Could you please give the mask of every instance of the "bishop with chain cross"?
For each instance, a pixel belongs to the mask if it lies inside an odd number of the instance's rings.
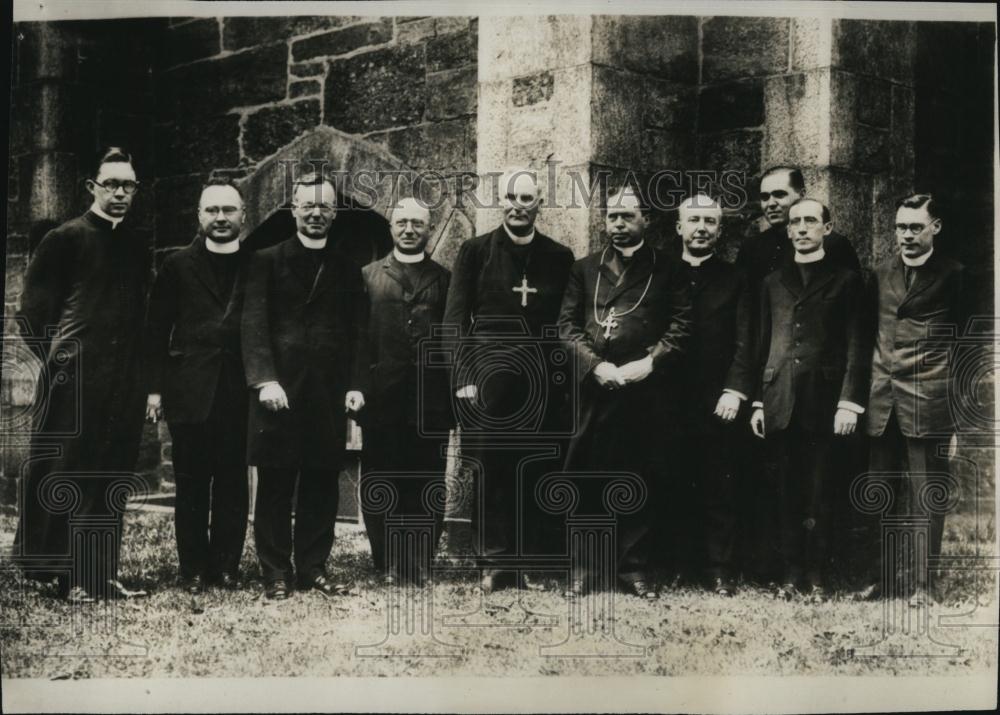
[[[566,386],[547,385],[544,396],[533,388],[527,374],[546,374],[550,365],[549,353],[562,347],[544,335],[554,330],[573,255],[571,250],[536,230],[535,223],[542,201],[534,171],[517,169],[500,178],[497,197],[503,212],[503,223],[490,232],[463,243],[456,258],[443,322],[458,329],[459,338],[451,380],[457,399],[456,410],[462,426],[462,452],[482,465],[482,480],[476,480],[473,526],[480,536],[483,591],[515,585],[514,572],[497,570],[496,559],[510,560],[517,555],[546,553],[545,516],[534,505],[533,470],[552,471],[560,467],[558,459],[538,460],[533,442],[542,443],[554,430],[549,426],[567,402]],[[515,436],[525,448],[498,447],[496,443]],[[540,421],[521,425],[514,417],[527,414],[540,415]],[[499,370],[486,367],[514,365],[519,369]],[[565,533],[558,522],[551,529],[556,534]],[[518,480],[525,498],[518,503]]]
[[[622,190],[608,198],[605,227],[610,243],[603,249],[573,264],[559,319],[560,333],[568,350],[576,356],[580,381],[578,427],[568,446],[564,472],[628,473],[640,476],[648,491],[642,507],[634,513],[617,515],[616,575],[628,591],[643,598],[655,596],[645,576],[655,512],[662,507],[659,485],[670,481],[662,438],[671,431],[671,392],[666,375],[685,348],[690,329],[690,306],[684,279],[677,264],[643,241],[649,218],[638,194],[632,190]],[[581,512],[605,514],[600,488],[581,494]],[[570,592],[581,593],[590,577],[579,565],[571,575]],[[574,555],[573,564],[588,563],[582,552]]]

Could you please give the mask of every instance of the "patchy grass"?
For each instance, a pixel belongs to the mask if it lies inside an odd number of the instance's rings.
[[[978,612],[969,623],[987,623],[996,617],[992,575],[958,570],[939,579],[940,604],[930,612],[934,639],[957,647],[945,650],[924,637],[898,636],[890,641],[901,653],[941,657],[860,657],[859,648],[882,640],[883,603],[853,601],[847,593],[821,605],[774,601],[766,591],[747,587],[730,600],[693,588],[665,589],[661,599],[651,603],[616,594],[611,623],[618,640],[588,636],[566,652],[543,650],[566,640],[570,602],[562,597],[558,579],[549,579],[550,591],[502,591],[482,599],[474,589],[474,572],[464,571],[441,577],[430,593],[434,637],[408,634],[386,641],[391,597],[403,599],[404,591],[384,589],[369,567],[366,539],[360,528],[340,525],[330,572],[354,583],[351,595],[329,601],[314,593],[299,593],[277,606],[262,601],[258,582],[239,592],[209,591],[196,614],[189,599],[174,587],[175,557],[172,522],[169,513],[130,513],[126,523],[122,570],[125,583],[150,589],[151,598],[116,605],[113,636],[102,635],[97,616],[105,612],[97,605],[75,611],[37,584],[19,582],[15,571],[0,571],[0,644],[4,677],[81,678],[99,677],[495,675],[573,674],[578,675],[749,675],[966,674],[993,668],[997,649],[995,628],[938,626],[937,615]],[[971,556],[992,554],[993,524],[959,516],[950,520],[946,536],[946,552]],[[257,573],[251,542],[243,565],[251,578]],[[14,518],[0,515],[0,533],[12,534]],[[73,614],[83,618],[84,632],[73,634]],[[366,651],[357,647],[381,643],[381,647]],[[897,612],[912,617],[905,605]],[[632,650],[621,643],[643,646]]]

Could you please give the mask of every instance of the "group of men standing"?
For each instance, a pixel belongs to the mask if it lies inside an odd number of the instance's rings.
[[[392,253],[359,267],[330,238],[338,207],[335,185],[321,174],[300,175],[293,184],[294,235],[272,247],[249,253],[241,243],[244,203],[237,187],[222,179],[205,186],[199,199],[197,239],[163,261],[150,294],[145,249],[121,224],[138,187],[130,155],[116,148],[102,155],[87,186],[95,201],[88,212],[45,235],[27,271],[21,314],[40,359],[51,364],[61,346],[72,346],[84,411],[79,434],[57,429],[71,410],[64,384],[40,382],[41,415],[25,482],[16,552],[31,577],[58,580],[61,595],[79,601],[128,593],[120,583],[49,568],[47,557],[70,553],[67,518],[44,500],[42,485],[49,474],[132,470],[138,446],[144,394],[148,421],[166,418],[172,437],[176,492],[175,520],[181,583],[192,594],[212,583],[237,589],[248,514],[247,464],[259,470],[253,532],[267,599],[282,600],[298,587],[334,597],[348,588],[328,573],[349,415],[363,425],[362,504],[374,564],[387,581],[426,581],[438,541],[449,428],[461,427],[462,460],[473,466],[473,515],[484,591],[533,583],[531,566],[584,546],[565,542],[565,522],[539,506],[538,483],[545,475],[630,475],[642,484],[642,503],[618,515],[612,569],[628,593],[655,598],[647,572],[659,553],[694,563],[718,594],[731,595],[740,572],[757,576],[772,556],[779,593],[789,598],[803,587],[817,600],[826,596],[833,456],[863,420],[873,440],[871,469],[904,471],[907,498],[932,474],[944,471],[946,438],[954,429],[945,401],[950,380],[947,364],[923,365],[920,342],[931,325],[963,325],[963,267],[933,250],[942,221],[930,196],[916,194],[899,202],[895,229],[900,251],[865,284],[851,242],[834,232],[830,208],[807,196],[800,171],[790,166],[767,171],[761,181],[760,204],[770,229],[743,242],[735,265],[716,255],[723,211],[702,193],[687,198],[678,208],[679,255],[648,240],[649,210],[636,187],[623,187],[606,198],[604,247],[577,261],[568,248],[534,228],[542,200],[532,172],[508,173],[501,186],[502,225],[461,245],[452,273],[431,259],[426,249],[434,227],[426,204],[401,198],[389,213]],[[546,369],[567,353],[575,363],[576,384],[534,384],[525,373]],[[765,514],[760,562],[739,557],[736,540],[750,531],[758,506]],[[418,547],[386,526],[410,517],[430,526]],[[577,596],[597,584],[575,553],[567,591]],[[109,509],[103,495],[81,476],[85,510]],[[581,491],[581,510],[599,511],[603,497],[597,481]],[[388,502],[367,488],[374,479],[389,485]],[[450,355],[448,370],[429,364],[429,354]],[[940,550],[941,521],[937,518],[930,552]],[[51,434],[62,435],[52,463]],[[117,571],[117,540],[108,555]]]

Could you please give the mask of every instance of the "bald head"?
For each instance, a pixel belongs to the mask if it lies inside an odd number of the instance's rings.
[[[722,208],[716,201],[704,194],[697,194],[684,200],[678,208],[678,218],[676,229],[683,242],[683,252],[693,257],[699,257],[711,254],[715,250],[716,244],[722,230]]]
[[[390,227],[396,249],[405,254],[416,254],[424,252],[433,228],[429,209],[426,204],[415,198],[409,197],[398,200],[390,215]]]
[[[527,169],[513,169],[507,171],[501,178],[499,189],[500,203],[504,213],[504,223],[511,233],[518,236],[525,236],[531,233],[542,201],[535,172]]]

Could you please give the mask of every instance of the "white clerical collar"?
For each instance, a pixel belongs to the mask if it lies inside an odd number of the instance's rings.
[[[206,237],[205,242],[206,247],[209,252],[217,254],[228,255],[236,253],[240,247],[240,240],[235,240],[227,242],[218,242]]]
[[[396,248],[393,248],[393,254],[394,258],[401,263],[408,264],[418,263],[424,260],[426,253],[423,251],[413,254],[407,254],[400,251]]]
[[[900,256],[904,265],[911,267],[919,267],[924,265],[930,258],[933,252],[933,247],[928,252],[915,258],[910,258],[901,254]]]
[[[95,201],[90,208],[91,211],[103,219],[111,223],[112,225],[112,230],[116,229],[123,219],[123,217],[112,217],[102,210]]]
[[[303,246],[308,249],[317,250],[325,248],[327,241],[327,237],[315,239],[304,236],[301,232],[297,232],[297,236]]]
[[[825,252],[822,246],[819,249],[810,253],[804,253],[796,252],[794,255],[794,260],[796,263],[805,264],[820,262],[825,256]]]
[[[617,244],[613,244],[614,248],[626,258],[632,257],[644,244],[644,240],[641,240],[639,243],[633,246],[623,247],[618,246]]]
[[[714,256],[714,252],[701,256],[693,256],[685,249],[683,249],[681,257],[683,261],[694,267],[700,267],[705,262]]]
[[[515,245],[528,245],[533,239],[535,235],[534,227],[527,236],[518,236],[512,233],[506,223],[503,223],[502,225],[508,236]]]

